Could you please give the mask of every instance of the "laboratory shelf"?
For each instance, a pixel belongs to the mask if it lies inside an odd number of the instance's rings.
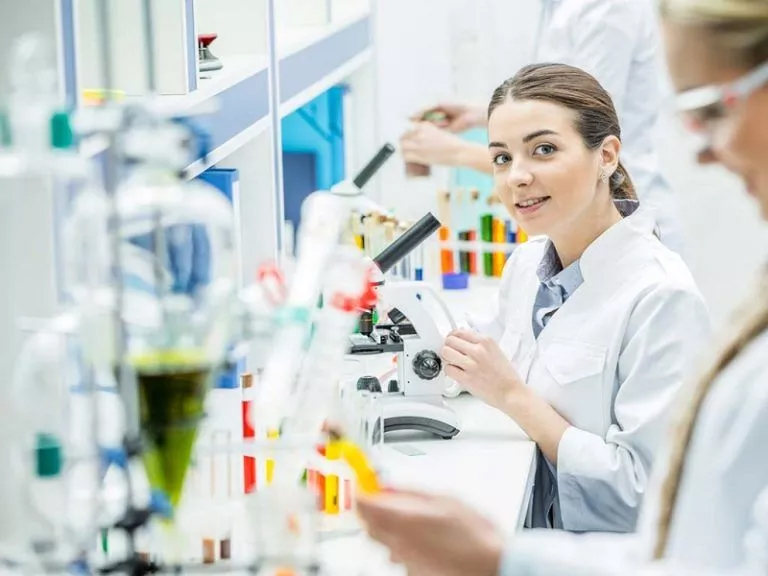
[[[358,166],[381,144],[377,126],[371,126],[377,75],[373,26],[376,20],[377,4],[374,0],[184,0],[153,3],[153,58],[147,58],[142,2],[111,3],[108,14],[96,9],[106,5],[98,0],[27,0],[13,3],[0,2],[0,32],[12,40],[25,33],[37,32],[50,41],[54,51],[61,101],[78,112],[88,110],[86,92],[108,86],[128,101],[139,100],[165,115],[190,116],[209,136],[209,152],[205,160],[192,158],[186,172],[191,179],[212,167],[237,170],[240,176],[238,224],[244,231],[243,269],[249,278],[261,261],[278,258],[283,248],[284,208],[283,156],[287,140],[283,138],[283,120],[305,106],[312,110],[321,95],[342,84],[342,115],[335,126],[344,137],[344,166]],[[220,71],[200,72],[196,36],[205,32],[219,35],[210,49],[224,64]],[[95,160],[95,175],[100,175],[100,160],[110,144],[107,135],[83,137],[78,146],[81,156]],[[104,76],[101,27],[105,26],[111,42],[109,82]],[[155,95],[149,95],[149,62],[154,63]],[[8,91],[7,74],[0,74],[0,92]],[[84,124],[110,120],[96,117]]]
[[[242,85],[251,82],[253,78],[263,76],[259,82],[264,84],[264,91],[258,95],[266,103],[268,99],[266,80],[266,75],[268,68],[268,58],[263,55],[231,55],[220,57],[223,66],[220,70],[201,73],[196,90],[184,95],[168,95],[162,97],[162,101],[168,105],[169,109],[187,111],[218,96],[222,96],[233,89],[242,89]]]
[[[327,25],[284,28],[278,30],[279,78],[280,116],[284,117],[312,100],[353,73],[367,62],[371,55],[371,43],[370,17],[367,11],[360,11]]]
[[[153,98],[152,107],[161,114],[172,115],[196,114],[195,121],[210,137],[210,153],[205,161],[198,159],[188,167],[189,176],[194,177],[209,167],[221,161],[270,126],[268,71],[268,61],[265,56],[230,56],[222,59],[224,66],[221,70],[208,73],[201,77],[198,89],[186,95],[166,95]],[[103,151],[107,143],[103,137],[86,138],[80,145],[81,155],[92,157]]]
[[[268,129],[271,123],[270,116],[268,71],[268,58],[260,56],[230,56],[222,59],[224,66],[220,71],[208,73],[201,77],[198,90],[185,96],[171,96],[162,98],[168,101],[172,108],[191,111],[212,101],[215,107],[214,112],[197,116],[196,121],[209,135],[211,151],[206,161],[199,160],[193,163],[188,169],[190,177],[194,177],[207,168],[220,162],[253,138]]]

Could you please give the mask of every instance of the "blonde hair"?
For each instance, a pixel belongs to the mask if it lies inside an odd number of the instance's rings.
[[[660,13],[663,19],[672,22],[701,28],[709,34],[712,43],[724,54],[745,67],[753,67],[768,59],[768,3],[764,0],[659,0]]]
[[[765,292],[768,288],[768,271],[764,271],[759,284],[759,288],[752,298],[748,299],[736,314],[736,331],[726,342],[709,367],[698,380],[694,381],[690,396],[686,396],[687,404],[674,430],[668,471],[661,488],[657,536],[654,549],[654,559],[658,560],[663,558],[665,554],[676,501],[681,481],[685,471],[686,455],[701,408],[719,374],[738,356],[751,341],[768,328],[768,301],[765,297]]]

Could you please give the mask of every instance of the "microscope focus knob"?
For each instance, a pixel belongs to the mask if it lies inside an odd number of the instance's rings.
[[[413,361],[413,369],[415,374],[424,380],[431,380],[437,377],[440,373],[442,366],[442,362],[439,356],[434,351],[428,350],[423,350],[417,353]]]
[[[382,391],[381,384],[378,379],[374,376],[370,375],[366,375],[361,377],[357,380],[356,387],[358,391],[366,391],[370,392],[377,393]]]

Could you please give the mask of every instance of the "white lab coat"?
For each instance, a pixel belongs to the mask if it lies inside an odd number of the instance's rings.
[[[660,229],[662,242],[679,253],[683,246],[678,201],[661,171],[654,143],[658,114],[662,106],[662,84],[664,69],[661,60],[657,20],[650,0],[542,0],[542,23],[535,50],[535,61],[564,63],[581,68],[595,76],[612,97],[619,116],[623,145],[621,158],[635,185],[641,202],[655,212]]]
[[[508,259],[501,282],[497,315],[491,323],[476,327],[496,338],[524,381],[571,423],[559,444],[555,486],[551,486],[553,474],[542,474],[547,464],[541,457],[527,526],[546,526],[548,508],[555,505],[555,526],[571,531],[633,531],[655,453],[668,424],[671,405],[686,372],[709,330],[709,316],[703,299],[682,259],[661,244],[653,234],[654,220],[642,207],[607,230],[586,249],[580,259],[583,282],[553,316],[536,340],[532,328],[532,310],[539,282],[536,270],[544,254],[545,240],[538,238],[518,247]]]
[[[768,437],[768,330],[751,342],[718,377],[702,407],[692,437],[669,538],[664,575],[675,576],[675,566],[685,575],[747,574],[763,576],[768,573],[766,554],[768,550],[768,460],[765,456]],[[667,470],[667,455],[659,456],[636,535],[574,535],[561,532],[534,530],[517,536],[508,549],[500,572],[502,576],[536,576],[560,574],[634,575],[643,567],[652,575],[650,560],[656,536],[660,487]]]

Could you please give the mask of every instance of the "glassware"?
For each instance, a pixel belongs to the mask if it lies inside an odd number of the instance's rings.
[[[94,431],[97,414],[95,403],[97,399],[91,375],[84,367],[79,342],[74,333],[77,320],[70,316],[62,316],[47,324],[27,339],[18,358],[12,381],[12,393],[9,413],[3,418],[10,422],[11,436],[2,438],[9,451],[4,478],[18,486],[15,505],[3,512],[4,522],[11,520],[19,509],[25,510],[16,527],[17,536],[32,555],[26,555],[25,561],[32,561],[32,556],[43,566],[61,568],[89,549],[97,532],[99,496],[99,459]]]
[[[152,489],[174,508],[179,504],[209,385],[225,361],[233,330],[237,276],[234,234],[234,215],[230,204],[218,190],[200,181],[184,182],[179,176],[179,166],[185,164],[184,142],[188,135],[183,126],[143,119],[125,135],[125,148],[128,158],[142,161],[120,185],[113,199],[81,195],[70,218],[70,223],[90,222],[90,232],[72,232],[70,283],[74,299],[83,316],[83,331],[90,357],[97,367],[114,370],[127,414],[129,430],[138,431],[144,441],[142,457]],[[88,240],[111,250],[92,270],[83,263],[92,262]],[[98,227],[107,211],[111,225]]]

